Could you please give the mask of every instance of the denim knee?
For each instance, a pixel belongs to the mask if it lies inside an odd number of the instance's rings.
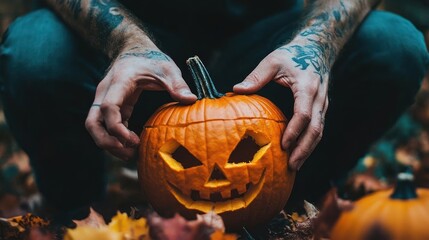
[[[19,18],[13,22],[7,31],[0,47],[0,63],[2,71],[2,76],[5,86],[5,91],[19,99],[24,98],[32,93],[44,94],[57,94],[67,90],[67,88],[79,88],[79,86],[91,86],[90,92],[95,90],[96,82],[100,80],[108,64],[107,59],[100,53],[92,49],[49,9],[44,8],[37,10]]]
[[[403,93],[405,98],[414,99],[412,98],[419,88],[422,80],[429,66],[429,57],[422,33],[417,30],[411,22],[395,14],[382,11],[372,11],[357,30],[350,45],[355,48],[359,49],[356,53],[359,57],[362,65],[368,64],[370,67],[363,69],[369,71],[375,70],[380,74],[385,75],[378,78],[385,81],[383,84],[393,85]]]

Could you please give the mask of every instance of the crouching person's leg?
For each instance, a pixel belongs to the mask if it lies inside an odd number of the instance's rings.
[[[343,50],[332,71],[330,94],[330,105],[326,116],[324,136],[321,142],[309,159],[305,163],[298,174],[291,201],[301,203],[302,199],[316,200],[329,188],[329,181],[342,176],[355,165],[358,159],[364,155],[370,145],[391,127],[399,117],[413,102],[429,63],[428,53],[421,33],[408,21],[396,15],[387,12],[373,11],[365,20],[357,30]]]
[[[89,109],[93,100],[97,82],[102,78],[108,62],[106,58],[86,45],[48,9],[40,9],[16,20],[9,28],[0,47],[0,75],[4,85],[2,94],[7,121],[18,142],[29,155],[36,178],[37,184],[47,203],[65,216],[74,209],[90,204],[101,199],[104,195],[106,182],[104,171],[104,160],[103,153],[95,144],[85,128],[85,120]]]

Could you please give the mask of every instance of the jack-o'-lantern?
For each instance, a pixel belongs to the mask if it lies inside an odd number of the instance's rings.
[[[429,239],[429,190],[421,188],[417,190],[413,183],[413,175],[409,173],[402,173],[398,175],[398,180],[395,189],[383,190],[364,197],[356,202],[351,210],[343,212],[333,228],[330,239],[335,240],[341,240],[345,239],[352,240],[377,239],[406,240],[424,240]]]
[[[139,164],[138,168],[140,181],[147,198],[157,212],[163,215],[171,215],[177,212],[191,219],[197,213],[213,211],[222,216],[228,228],[233,229],[243,226],[253,226],[266,221],[273,217],[284,207],[290,194],[296,173],[288,170],[288,155],[281,147],[281,137],[287,123],[283,114],[272,102],[258,95],[239,95],[231,93],[223,94],[218,93],[205,68],[197,56],[187,61],[197,87],[199,101],[189,106],[172,103],[161,106],[145,125],[141,137]]]

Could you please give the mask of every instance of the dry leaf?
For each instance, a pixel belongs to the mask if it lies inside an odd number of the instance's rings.
[[[148,229],[147,222],[145,218],[135,219],[129,218],[126,213],[118,213],[112,220],[109,224],[108,228],[113,231],[122,233],[125,239],[147,239],[148,237]]]
[[[22,232],[28,229],[48,227],[49,225],[49,221],[47,221],[37,216],[31,214],[27,214],[23,216],[20,216],[8,219],[8,222],[12,225],[10,226],[16,227]]]
[[[64,240],[93,240],[97,239],[104,240],[122,240],[122,234],[118,232],[115,232],[107,228],[108,227],[102,228],[97,228],[86,226],[81,226],[74,229],[68,229],[64,237]]]
[[[222,219],[219,215],[212,211],[209,212],[205,214],[197,214],[197,220],[199,220],[205,222],[207,225],[208,226],[212,227],[215,230],[217,230],[221,232],[225,232],[225,227],[224,223]]]
[[[381,181],[374,176],[369,174],[355,174],[349,178],[345,186],[343,191],[345,195],[347,195],[348,200],[349,199],[356,200],[370,193],[377,191],[386,189],[389,187],[385,182]]]
[[[28,240],[53,240],[57,239],[55,234],[52,233],[52,232],[41,230],[43,229],[37,228],[32,228],[29,233],[27,238],[25,239]]]
[[[172,218],[167,219],[163,218],[156,214],[152,214],[148,219],[150,234],[151,239],[156,240],[180,240],[209,240],[211,235],[214,231],[211,227],[207,226],[205,222],[201,220],[187,221],[181,216],[177,214]]]
[[[34,240],[55,239],[55,235],[48,231],[49,222],[41,218],[31,214],[27,214],[25,215],[12,218],[8,219],[0,219],[0,239],[17,240],[26,239],[30,240]]]
[[[82,226],[97,228],[101,228],[106,226],[106,222],[105,222],[103,217],[98,213],[91,208],[90,209],[90,213],[88,217],[82,220],[73,220],[73,221],[77,226],[78,227],[84,227]]]
[[[68,229],[65,236],[64,240],[92,240],[96,239],[105,240],[142,240],[149,239],[148,234],[148,227],[145,218],[137,219],[132,219],[125,213],[120,213],[118,212],[116,216],[112,218],[111,222],[107,226],[105,223],[101,215],[91,209],[90,215],[85,219],[81,221],[75,221],[78,226],[74,229]]]
[[[352,210],[354,204],[350,201],[341,199],[338,197],[336,188],[332,188],[327,194],[324,200],[322,205],[322,209],[317,217],[314,222],[313,228],[315,239],[328,238],[332,229],[334,225],[338,219],[342,211]]]
[[[197,219],[192,221],[188,221],[178,214],[176,214],[173,218],[165,219],[156,214],[152,214],[148,219],[148,221],[150,232],[150,237],[154,240],[198,240],[211,239],[220,240],[224,239],[228,240],[235,236],[223,235],[215,232],[223,233],[225,229],[224,224],[220,216],[213,212],[201,215],[197,215]]]

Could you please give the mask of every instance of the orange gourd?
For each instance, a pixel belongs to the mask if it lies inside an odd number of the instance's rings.
[[[207,71],[197,56],[187,61],[197,87],[199,101],[187,106],[176,103],[169,103],[159,108],[145,125],[141,137],[140,155],[138,165],[140,182],[149,201],[160,214],[170,216],[177,212],[191,219],[197,213],[213,211],[222,216],[228,229],[236,229],[242,226],[253,226],[267,221],[277,214],[285,205],[290,194],[296,173],[288,170],[288,155],[281,147],[280,139],[287,123],[283,114],[272,102],[258,95],[237,95],[232,93],[222,94],[217,92]]]
[[[413,175],[406,173],[402,173],[398,175],[398,181],[395,189],[380,191],[367,196],[357,201],[352,210],[343,212],[334,227],[331,234],[331,240],[357,240],[378,239],[401,240],[425,240],[429,239],[429,189],[416,189],[413,183]]]

